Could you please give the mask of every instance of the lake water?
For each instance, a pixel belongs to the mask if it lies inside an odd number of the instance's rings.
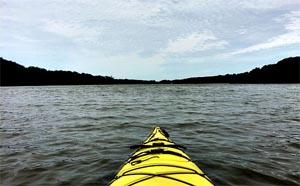
[[[117,85],[83,86],[52,86],[30,87],[1,87],[0,108],[1,118],[0,122],[1,144],[0,158],[1,162],[1,185],[47,185],[107,185],[113,177],[115,172],[130,155],[131,151],[128,147],[133,144],[139,144],[149,133],[154,126],[164,127],[170,135],[172,140],[187,147],[186,151],[194,161],[213,181],[217,185],[299,185],[300,179],[300,85],[236,85],[217,84],[213,85]]]

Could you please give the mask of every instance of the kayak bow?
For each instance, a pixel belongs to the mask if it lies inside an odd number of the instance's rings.
[[[155,127],[145,141],[140,145],[135,145],[131,147],[137,149],[124,165],[122,167],[111,182],[111,186],[182,186],[211,186],[213,185],[210,179],[195,165],[187,154],[181,149],[185,148],[176,144],[170,140],[167,132],[159,127]]]

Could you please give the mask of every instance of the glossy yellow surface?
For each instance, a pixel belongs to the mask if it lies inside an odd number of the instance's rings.
[[[111,183],[111,186],[175,186],[185,186],[189,185],[200,186],[211,186],[213,185],[208,177],[191,161],[190,157],[186,154],[171,141],[166,133],[159,127],[155,127],[147,139],[143,143],[144,146],[137,149],[132,156],[121,168],[114,179]]]

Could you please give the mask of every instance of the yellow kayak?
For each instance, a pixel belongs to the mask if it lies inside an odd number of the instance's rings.
[[[170,140],[167,132],[159,127],[155,127],[151,133],[141,145],[135,145],[131,147],[137,149],[133,154],[120,169],[110,184],[112,186],[188,186],[213,186],[212,181],[201,171],[184,151],[182,146],[176,144]]]

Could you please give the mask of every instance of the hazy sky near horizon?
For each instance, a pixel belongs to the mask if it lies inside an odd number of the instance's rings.
[[[242,72],[267,64],[274,63],[283,58],[300,55],[300,0],[142,0],[0,0],[0,56],[27,66],[36,66],[53,70],[58,69],[90,73],[96,75],[106,75],[118,78],[154,79],[171,79]]]

